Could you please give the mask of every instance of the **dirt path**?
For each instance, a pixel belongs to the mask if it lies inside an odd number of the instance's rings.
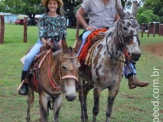
[[[159,43],[157,44],[153,44],[144,46],[143,49],[153,54],[154,55],[158,56],[163,59],[163,43]]]

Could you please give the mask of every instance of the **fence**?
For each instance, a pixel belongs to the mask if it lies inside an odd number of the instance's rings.
[[[2,15],[0,15],[0,44],[4,43],[4,16]]]
[[[163,24],[155,23],[150,23],[148,24],[142,23],[142,28],[141,37],[143,37],[143,34],[146,29],[147,31],[147,37],[149,37],[149,34],[153,34],[153,37],[155,37],[155,34],[159,34],[159,36],[163,36]]]

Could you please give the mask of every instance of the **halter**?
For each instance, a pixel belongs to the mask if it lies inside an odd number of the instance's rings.
[[[115,57],[113,53],[109,52],[109,48],[107,42],[108,37],[113,34],[112,33],[112,32],[108,34],[107,39],[106,37],[106,41],[107,51],[110,56],[110,58],[112,58],[116,60],[126,64],[126,65],[130,64],[128,63],[131,62],[131,58],[129,54],[127,53],[127,49],[125,45],[126,44],[125,41],[124,37],[122,33],[122,23],[124,20],[125,19],[135,19],[135,17],[126,17],[124,18],[119,20],[117,24],[118,24],[117,27],[117,32],[119,40],[119,42],[124,48],[123,47],[124,54],[126,58],[126,61],[123,61],[118,58]],[[128,37],[133,36],[138,36],[136,35],[131,35]]]
[[[59,85],[58,86],[54,79],[51,73],[51,67],[50,69],[51,60],[51,56],[50,56],[52,51],[50,51],[49,57],[48,61],[49,59],[48,64],[48,75],[50,82],[53,87],[54,88],[58,90],[61,90],[61,87],[58,87]],[[73,79],[78,82],[78,78],[77,77],[73,75],[69,75],[61,76],[61,73],[60,76],[60,81],[67,79]],[[66,57],[62,56],[65,58],[72,59],[76,59],[77,57],[78,56],[70,57]],[[59,65],[59,67],[60,67],[60,66]],[[61,68],[60,69],[61,71]]]
[[[62,80],[69,79],[73,79],[78,82],[78,78],[76,76],[72,75],[66,75],[61,77]],[[67,56],[63,56],[64,58],[72,60],[70,59],[77,59],[79,57],[75,56],[73,57]],[[61,71],[61,68],[60,69]],[[61,75],[60,74],[60,76],[61,76]]]

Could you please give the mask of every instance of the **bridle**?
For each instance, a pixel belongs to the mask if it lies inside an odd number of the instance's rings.
[[[48,75],[50,82],[53,87],[54,88],[58,90],[61,90],[63,88],[57,84],[54,79],[54,78],[51,73],[51,66],[50,68],[51,61],[50,63],[51,59],[51,55],[52,51],[51,50],[49,55],[48,62]],[[66,79],[73,79],[77,82],[78,82],[78,78],[76,76],[72,75],[68,75],[62,76],[62,72],[61,74],[62,70],[60,65],[59,67],[60,71],[59,70],[60,74],[60,81],[62,81]],[[63,58],[66,58],[72,60],[70,59],[75,59],[79,57],[76,56],[72,57],[63,56]],[[62,55],[61,56],[62,58]]]
[[[126,17],[124,18],[119,20],[117,24],[117,34],[119,41],[120,45],[124,48],[121,50],[123,50],[126,60],[126,61],[121,60],[118,58],[114,56],[114,54],[109,51],[108,42],[107,43],[108,37],[109,37],[114,33],[110,32],[106,38],[106,41],[107,51],[110,56],[111,59],[115,59],[115,60],[126,64],[126,65],[130,62],[132,61],[130,56],[127,52],[126,43],[128,43],[124,40],[127,38],[135,36],[139,36],[138,35],[134,35],[134,34],[129,36],[125,38],[122,33],[122,22],[126,19],[135,19],[135,17]]]
[[[78,82],[78,78],[76,76],[72,75],[66,75],[61,77],[62,80],[69,79],[73,79]],[[64,56],[62,57],[70,60],[77,59],[79,57],[75,56],[70,56],[72,57],[68,56]],[[60,68],[60,72],[62,72],[61,67]],[[61,76],[61,75],[60,74],[60,76]]]

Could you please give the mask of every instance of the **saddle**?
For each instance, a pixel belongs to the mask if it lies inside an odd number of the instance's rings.
[[[25,79],[24,78],[24,83],[27,83],[32,89],[33,90],[37,92],[39,91],[38,81],[39,77],[38,79],[38,73],[41,66],[43,62],[48,55],[50,53],[51,49],[46,49],[48,50],[45,50],[41,52],[37,55],[36,55],[34,60],[29,69]]]
[[[81,65],[85,65],[90,66],[91,64],[92,55],[96,46],[103,40],[105,34],[104,32],[108,30],[105,28],[102,29],[98,29],[95,31],[94,31],[88,36],[86,41],[83,47],[82,48],[82,49],[79,55],[79,58]]]
[[[58,45],[54,45],[53,47],[49,46],[43,46],[40,48],[40,52],[39,54],[35,56],[34,60],[30,67],[25,79],[24,78],[24,83],[27,83],[32,89],[33,90],[37,92],[39,91],[38,81],[39,79],[39,75],[38,77],[39,70],[42,64],[46,58],[51,52],[56,51],[60,49]]]

